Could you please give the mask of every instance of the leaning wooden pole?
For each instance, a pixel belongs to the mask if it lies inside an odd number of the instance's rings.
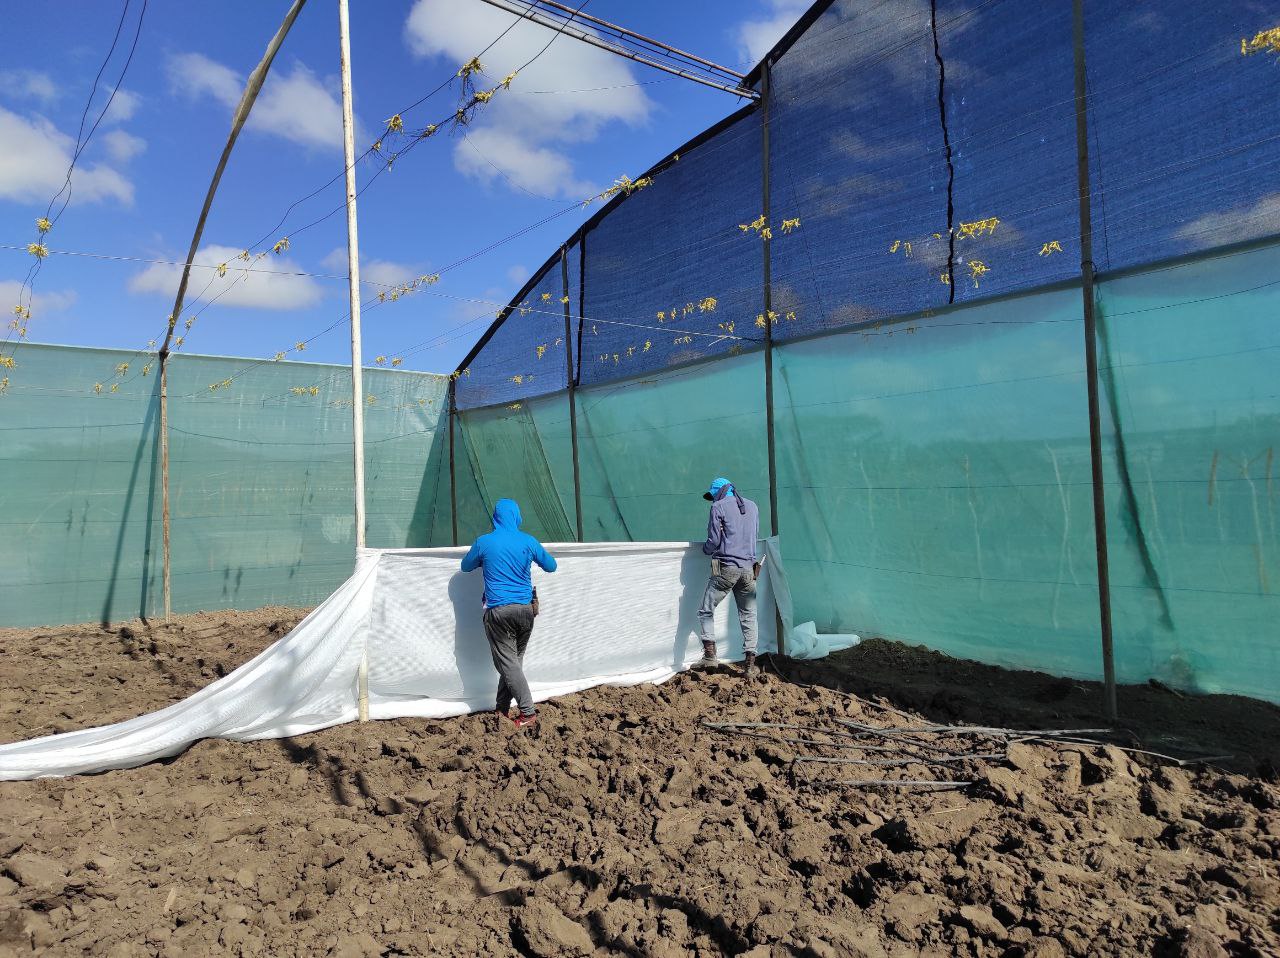
[[[349,284],[353,428],[354,510],[355,542],[357,553],[366,546],[365,515],[364,413],[363,395],[359,255],[357,222],[353,106],[351,75],[350,36],[348,0],[338,0],[340,45],[340,58],[344,144]],[[366,641],[359,668],[358,681],[358,716],[361,723],[369,720],[368,661],[368,646]]]
[[[1117,712],[1105,505],[1096,341],[1095,286],[1094,264],[1092,257],[1091,195],[1088,142],[1083,0],[1073,0],[1074,72],[1078,186],[1084,331],[1092,487],[1099,596],[1099,603],[1106,717],[1116,719]]]
[[[268,45],[261,61],[250,75],[240,101],[233,116],[231,130],[208,189],[195,229],[164,339],[159,352],[160,376],[160,414],[159,418],[161,465],[162,505],[163,591],[165,618],[170,619],[172,610],[171,599],[170,509],[167,396],[167,369],[173,335],[180,318],[194,258],[198,250],[209,213],[222,176],[238,136],[262,87],[275,56],[306,1],[294,0],[277,32]]]

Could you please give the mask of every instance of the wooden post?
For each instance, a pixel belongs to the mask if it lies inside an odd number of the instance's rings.
[[[1095,285],[1092,239],[1084,34],[1083,0],[1073,0],[1074,75],[1077,153],[1077,169],[1086,373],[1093,503],[1106,716],[1111,720],[1117,717],[1107,535],[1106,526],[1096,344]]]

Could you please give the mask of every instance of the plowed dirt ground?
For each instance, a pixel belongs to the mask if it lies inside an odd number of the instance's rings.
[[[171,761],[94,776],[0,784],[0,955],[404,955],[837,956],[1280,955],[1280,794],[1274,782],[1280,739],[1280,709],[1246,699],[1186,696],[1150,687],[1122,688],[1118,744],[1177,754],[1231,756],[1187,768],[1110,746],[1018,742],[1000,760],[866,767],[794,758],[920,755],[889,737],[848,739],[847,720],[888,729],[961,721],[1027,728],[1096,727],[1102,698],[1095,685],[981,666],[876,640],[822,662],[775,661],[757,682],[735,670],[685,674],[661,686],[595,689],[543,705],[537,731],[519,731],[495,716],[353,724],[290,740],[244,744],[205,740]],[[287,633],[302,612],[278,609],[181,617],[172,626],[0,631],[0,742],[124,719],[183,698]],[[946,791],[850,784],[870,778],[958,779],[974,784]],[[703,723],[779,723],[792,728],[708,730]],[[943,738],[967,755],[964,737]]]

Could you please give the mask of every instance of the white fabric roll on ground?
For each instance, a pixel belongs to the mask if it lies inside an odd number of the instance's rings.
[[[447,717],[492,707],[498,685],[481,622],[482,575],[459,572],[463,548],[361,550],[354,575],[283,638],[248,663],[179,703],[125,722],[0,746],[0,780],[70,775],[130,767],[176,754],[203,737],[249,740],[293,736],[358,718],[360,665],[366,654],[370,718]],[[526,672],[536,702],[597,685],[663,682],[701,656],[697,612],[708,576],[708,562],[698,546],[687,543],[548,544],[560,567],[553,575],[533,569],[541,607],[526,658]],[[760,652],[777,649],[774,590],[786,629],[791,621],[791,605],[775,539],[762,542],[766,558],[758,589]],[[720,655],[733,661],[742,658],[742,640],[732,597],[717,610],[716,625]]]

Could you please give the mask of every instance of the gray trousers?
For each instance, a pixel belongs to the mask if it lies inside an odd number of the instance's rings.
[[[745,651],[755,653],[757,646],[756,609],[756,581],[751,568],[739,568],[731,565],[721,564],[719,574],[713,574],[710,578],[698,613],[701,625],[702,641],[714,641],[714,610],[731,591],[737,606]]]
[[[484,610],[483,622],[491,651],[492,661],[500,677],[496,705],[498,713],[507,713],[513,696],[522,715],[534,715],[535,711],[529,687],[523,672],[523,658],[533,628],[534,618],[532,605],[503,605]]]

